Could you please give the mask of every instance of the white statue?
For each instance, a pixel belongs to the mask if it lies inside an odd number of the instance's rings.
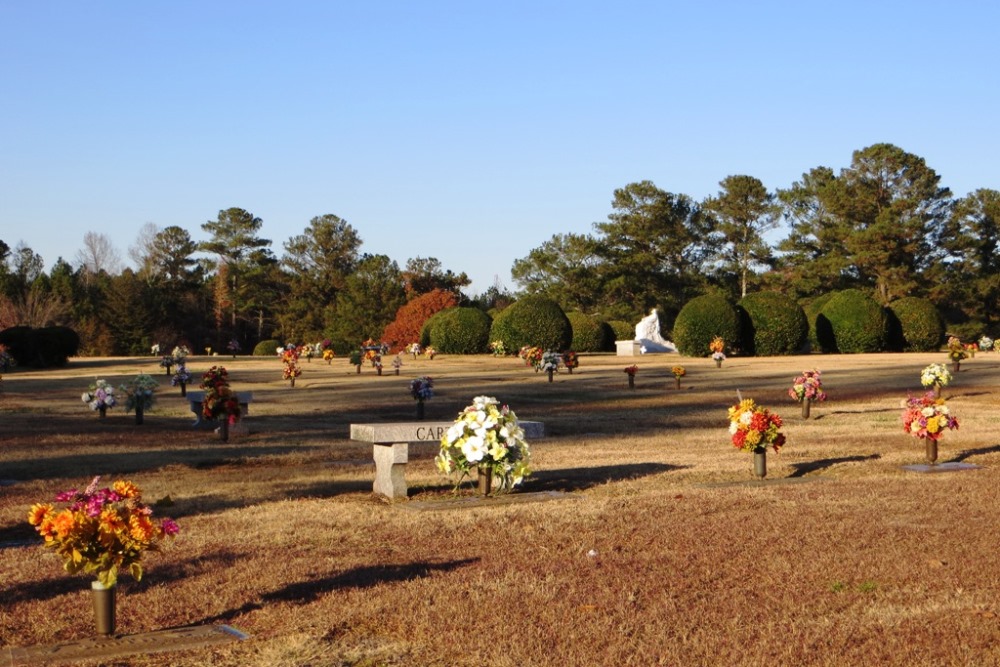
[[[642,354],[659,352],[677,352],[676,348],[673,343],[664,339],[660,332],[658,316],[655,307],[649,315],[642,319],[635,327],[635,340],[640,343],[640,351]]]

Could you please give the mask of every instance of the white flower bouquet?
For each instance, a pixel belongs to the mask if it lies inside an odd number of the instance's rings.
[[[437,466],[445,474],[460,473],[456,488],[474,468],[484,469],[500,482],[497,491],[509,491],[521,483],[530,473],[530,450],[515,414],[507,405],[501,405],[495,397],[481,396],[473,398],[473,403],[464,409],[442,438],[440,452],[436,459]]]

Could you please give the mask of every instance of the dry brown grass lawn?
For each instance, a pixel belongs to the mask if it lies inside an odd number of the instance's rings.
[[[639,357],[635,391],[629,391],[623,369],[632,359],[587,355],[574,375],[559,374],[551,384],[513,359],[466,357],[406,360],[402,375],[355,374],[345,360],[306,363],[294,390],[281,381],[278,360],[194,358],[188,366],[200,373],[214,361],[228,366],[235,390],[254,392],[247,437],[220,443],[209,430],[193,429],[188,406],[162,374],[158,405],[139,427],[118,408],[101,423],[78,396],[96,376],[118,383],[137,371],[157,373],[156,359],[75,359],[66,370],[10,372],[0,394],[0,479],[17,482],[0,488],[0,646],[30,646],[92,635],[86,576],[66,576],[55,557],[43,551],[24,519],[29,505],[100,475],[133,479],[150,500],[169,495],[183,533],[161,553],[149,555],[144,581],[122,580],[118,630],[129,633],[193,624],[228,623],[252,637],[219,649],[131,658],[111,664],[272,666],[279,665],[423,666],[616,665],[1000,665],[1000,560],[997,553],[1000,443],[996,433],[1000,355],[979,353],[943,392],[962,426],[944,437],[939,460],[980,464],[982,470],[934,475],[905,472],[902,465],[922,462],[922,447],[900,430],[900,401],[919,387],[919,370],[944,354],[829,356],[728,360],[721,370],[710,360],[662,356]],[[436,378],[436,396],[427,403],[427,420],[450,420],[474,395],[490,394],[510,403],[522,419],[543,420],[549,437],[532,444],[536,472],[523,491],[567,491],[564,500],[422,513],[405,509],[416,500],[446,501],[452,489],[433,467],[434,445],[411,446],[410,500],[392,505],[372,497],[371,447],[348,440],[350,422],[411,420],[415,413],[407,381],[424,373]],[[789,443],[779,456],[770,455],[768,482],[751,482],[751,457],[729,446],[726,413],[738,390],[782,414]],[[808,423],[785,393],[794,376],[813,365],[821,368],[830,401],[816,405]],[[681,390],[675,389],[669,367],[679,361],[689,370]]]

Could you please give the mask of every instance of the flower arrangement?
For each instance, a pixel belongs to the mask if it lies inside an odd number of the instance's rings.
[[[283,364],[283,380],[291,380],[294,385],[294,378],[300,376],[302,371],[298,364],[299,354],[299,349],[295,346],[290,344],[281,352],[281,360]]]
[[[237,395],[232,391],[229,385],[228,371],[223,366],[213,366],[203,374],[201,388],[205,392],[202,407],[202,414],[205,419],[212,420],[219,416],[224,416],[228,424],[234,424],[240,417],[240,408]]]
[[[335,351],[330,347],[328,347],[323,350],[322,357],[328,364],[332,364],[332,360],[335,356]]]
[[[798,402],[809,401],[819,402],[826,400],[827,395],[822,388],[821,374],[819,370],[814,369],[812,370],[807,370],[793,380],[793,385],[788,391],[789,396]]]
[[[954,363],[958,363],[967,357],[968,355],[961,341],[958,337],[952,336],[948,339],[947,344],[949,359]]]
[[[437,467],[445,474],[461,473],[455,488],[473,468],[485,469],[485,473],[500,480],[500,490],[509,491],[521,483],[530,473],[530,450],[515,414],[507,405],[501,405],[495,397],[479,396],[459,414],[457,419],[441,439],[441,448],[436,460]]]
[[[409,385],[410,392],[415,401],[424,401],[433,397],[433,381],[431,377],[425,376],[412,379]]]
[[[241,346],[237,338],[232,338],[227,344],[227,350],[235,357],[241,350]]]
[[[420,344],[415,342],[407,346],[406,351],[413,356],[414,360],[418,355],[422,354],[422,348]]]
[[[561,360],[561,354],[553,351],[545,351],[542,355],[540,361],[540,370],[547,372],[555,372],[558,370],[558,366]]]
[[[382,374],[383,365],[381,355],[376,355],[371,362],[372,366],[376,369],[378,375]]]
[[[363,342],[361,347],[363,351],[365,360],[372,361],[378,355],[380,347],[376,345],[375,340],[368,338]]]
[[[922,386],[927,387],[933,387],[936,385],[942,387],[947,386],[953,377],[944,364],[937,363],[933,363],[922,369],[920,378]]]
[[[978,341],[979,348],[984,351],[991,351],[994,347],[994,340],[988,336],[984,335]]]
[[[190,351],[188,347],[184,345],[180,345],[173,348],[171,355],[176,364],[184,361],[186,357],[190,355]]]
[[[87,403],[92,410],[104,410],[116,406],[116,398],[114,392],[114,387],[102,379],[98,379],[89,386],[89,390],[83,393],[81,398],[84,403]]]
[[[715,355],[722,355],[723,360],[725,358],[724,353],[725,343],[723,338],[719,336],[715,336],[709,344],[709,348],[712,353],[713,358],[719,358]]]
[[[354,350],[349,354],[348,359],[350,365],[357,367],[358,373],[360,373],[360,367],[362,363],[362,352],[359,350]]]
[[[930,439],[936,441],[942,437],[945,429],[958,429],[957,419],[950,412],[943,398],[936,398],[931,391],[919,397],[911,396],[907,399],[902,416],[903,428],[905,432],[919,439]]]
[[[437,350],[432,346],[428,346],[424,351],[425,356],[432,360],[433,360],[437,353]]]
[[[9,349],[6,345],[0,344],[0,373],[5,372],[16,366],[16,361],[9,351]]]
[[[630,378],[634,378],[638,371],[639,371],[639,367],[636,365],[632,365],[625,368],[624,371]]]
[[[686,376],[686,369],[681,366],[673,366],[671,371],[675,378],[679,379]]]
[[[562,353],[562,360],[563,364],[567,369],[570,374],[572,374],[573,369],[577,368],[579,364],[578,354],[574,351],[570,350]]]
[[[524,346],[519,350],[518,357],[524,360],[525,365],[534,367],[536,371],[540,370],[542,362],[542,357],[544,352],[540,347],[532,346]]]
[[[154,356],[159,356],[160,354],[160,348],[161,350],[159,343],[154,343],[151,347],[151,355]]]
[[[400,354],[397,354],[393,359],[391,364],[395,371],[395,374],[398,375],[401,368],[403,364],[402,359]]]
[[[489,343],[489,348],[492,353],[495,357],[499,357],[506,356],[507,352],[504,342],[501,340],[497,340]]]
[[[172,368],[176,363],[172,355],[164,355],[160,361],[159,366],[166,369],[166,374],[169,375]]]
[[[83,492],[74,489],[60,493],[55,497],[56,502],[68,503],[67,507],[60,510],[50,503],[35,503],[28,512],[28,521],[45,540],[44,547],[55,551],[63,560],[64,569],[71,574],[79,572],[94,572],[101,583],[108,587],[115,585],[120,571],[127,571],[138,581],[143,576],[142,557],[145,552],[159,550],[159,544],[166,537],[174,537],[180,529],[172,519],[166,518],[158,522],[152,518],[152,509],[143,502],[140,489],[130,481],[115,481],[111,487],[98,488],[100,477],[96,477]]]
[[[975,353],[979,350],[978,342],[972,342],[964,345],[964,347],[969,356],[973,358],[975,357]]]
[[[742,399],[739,403],[727,409],[730,422],[729,429],[734,447],[749,452],[762,451],[771,446],[776,453],[786,442],[784,434],[780,433],[782,422],[780,416],[760,406],[752,399]]]
[[[157,382],[149,374],[140,373],[127,382],[120,385],[119,389],[125,396],[125,405],[126,413],[136,410],[142,410],[143,412],[152,408],[154,400],[154,393],[158,387]]]
[[[171,386],[177,386],[178,384],[185,385],[191,382],[191,375],[187,370],[185,362],[178,365],[178,366],[174,374],[171,379]]]

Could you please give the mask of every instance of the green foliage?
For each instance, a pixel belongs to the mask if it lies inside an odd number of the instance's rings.
[[[499,313],[493,321],[489,340],[502,340],[507,350],[518,350],[526,345],[531,345],[552,350],[566,350],[572,341],[572,326],[564,313],[557,303],[544,297],[528,296],[519,300]]]
[[[429,329],[429,344],[439,352],[450,354],[475,354],[487,352],[492,319],[480,309],[472,307],[455,307],[444,310],[435,315],[433,324]]]
[[[282,345],[277,339],[267,339],[259,342],[253,349],[253,356],[266,356],[273,357],[277,355],[277,348]]]
[[[731,347],[737,345],[741,338],[741,327],[740,318],[735,306],[722,296],[711,294],[697,297],[688,302],[681,310],[676,319],[673,329],[673,341],[681,354],[688,356],[702,357],[710,354],[709,343],[718,335]]]
[[[628,341],[635,339],[635,326],[623,320],[610,320],[607,324],[611,327],[615,341],[622,340]]]
[[[601,352],[613,349],[614,343],[614,332],[608,323],[580,312],[575,311],[566,314],[571,324],[573,334],[570,349],[579,352]]]
[[[57,326],[40,328],[22,327],[9,328],[0,332],[0,343],[8,347],[9,354],[22,366],[41,368],[64,366],[68,363],[69,357],[77,355],[80,344],[80,338],[72,328]]]
[[[815,298],[803,306],[803,309],[807,319],[809,329],[808,338],[811,349],[818,351],[831,352],[834,350],[823,350],[816,333],[816,325],[817,319],[823,307],[837,292],[832,290]]]
[[[945,338],[945,323],[937,309],[929,300],[917,297],[905,297],[889,303],[889,345],[892,349],[910,351],[934,351],[939,349]]]
[[[886,349],[887,333],[887,318],[884,308],[873,299],[859,290],[849,289],[837,293],[828,300],[821,310],[816,320],[816,332],[821,348],[825,352],[856,353],[877,352]]]
[[[747,353],[759,356],[787,355],[801,351],[807,339],[809,326],[804,310],[789,297],[776,292],[757,292],[746,296],[738,304],[745,316],[742,328],[742,346]]]

